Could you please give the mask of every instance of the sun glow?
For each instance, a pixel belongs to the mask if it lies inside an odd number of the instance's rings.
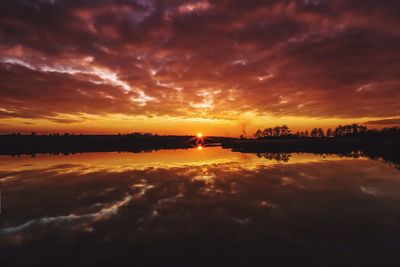
[[[197,137],[200,138],[204,137],[203,136],[203,134],[201,133],[197,133]]]

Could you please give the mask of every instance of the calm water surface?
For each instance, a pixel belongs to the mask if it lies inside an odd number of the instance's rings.
[[[400,172],[392,165],[379,160],[328,155],[298,154],[242,154],[216,147],[181,150],[164,150],[148,153],[92,153],[54,156],[48,155],[13,157],[0,156],[1,213],[0,218],[0,250],[1,266],[38,266],[37,264],[57,266],[400,266]]]

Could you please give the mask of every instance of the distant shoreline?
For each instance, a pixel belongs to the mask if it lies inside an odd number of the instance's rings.
[[[228,141],[222,143],[222,147],[231,149],[240,152],[267,152],[265,151],[274,152],[322,152],[333,153],[350,152],[356,150],[365,150],[381,152],[387,152],[400,149],[400,138],[387,138],[383,139],[359,137],[336,137],[334,138],[305,138],[271,139],[267,140],[251,139]]]
[[[124,152],[139,153],[165,149],[186,149],[198,147],[199,145],[195,136],[172,136],[142,135],[134,134],[132,135],[0,135],[0,155],[7,156],[15,156],[45,154],[68,154],[98,152]],[[386,161],[392,162],[400,167],[400,138],[397,136],[382,138],[374,137],[324,137],[320,138],[308,137],[283,137],[263,139],[245,139],[221,137],[205,137],[200,144],[206,146],[220,146],[223,148],[242,153],[256,153],[262,155],[266,153],[278,154],[295,153],[334,154],[351,155],[354,153],[377,159],[381,158]]]
[[[89,152],[127,151],[136,152],[158,149],[173,149],[194,147],[198,145],[196,136],[187,136],[167,135],[163,136],[146,134],[142,135],[138,134],[122,135],[12,135],[0,135],[0,155],[32,154],[38,153]],[[300,152],[339,153],[357,150],[370,151],[383,153],[400,151],[400,137],[394,137],[381,138],[371,137],[334,137],[314,138],[310,137],[298,138],[245,139],[222,137],[205,137],[200,144],[208,145],[218,143],[224,148],[228,148],[240,152]]]
[[[216,137],[205,137],[199,144],[195,136],[150,135],[146,134],[114,135],[23,135],[11,134],[9,135],[0,135],[0,155],[25,155],[40,154],[63,153],[105,152],[133,152],[135,153],[154,150],[165,149],[179,149],[195,147],[200,144],[205,145],[212,145],[216,143],[220,144],[224,141],[232,141],[234,138]]]

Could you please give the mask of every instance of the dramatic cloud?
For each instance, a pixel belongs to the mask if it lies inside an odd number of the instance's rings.
[[[74,122],[77,118],[63,120],[56,117],[60,114],[121,115],[167,116],[183,118],[199,118],[235,119],[246,111],[262,116],[298,116],[312,118],[363,118],[387,119],[400,116],[400,55],[399,0],[351,0],[256,0],[252,1],[232,0],[195,0],[191,1],[171,0],[70,1],[64,0],[3,0],[0,4],[0,101],[0,118],[30,118],[47,119],[61,123]]]
[[[387,126],[400,125],[400,118],[393,118],[389,119],[386,119],[371,121],[366,122],[365,124],[372,125],[382,125]]]

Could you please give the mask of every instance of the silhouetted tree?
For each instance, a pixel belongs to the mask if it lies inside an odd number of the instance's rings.
[[[277,126],[273,129],[273,132],[274,136],[278,137],[279,136],[280,136],[281,131],[281,127]]]
[[[328,128],[328,130],[326,132],[326,136],[329,137],[333,137],[334,133],[333,133],[332,129]]]
[[[289,135],[291,131],[287,125],[283,125],[280,127],[281,131],[280,132],[280,136],[285,136]]]
[[[366,133],[368,130],[366,126],[364,126],[356,124],[353,124],[349,125],[343,125],[345,126],[340,125],[334,129],[334,136],[340,137],[341,136],[346,136],[355,134],[356,135],[362,133]]]
[[[323,132],[322,128],[315,128],[311,130],[310,136],[313,137],[324,137],[324,130]]]
[[[313,137],[317,137],[318,133],[318,129],[317,128],[313,128],[310,133],[310,136]]]
[[[340,125],[336,127],[334,131],[334,136],[343,136],[343,127],[344,126]]]
[[[257,138],[270,137],[274,136],[275,137],[286,136],[290,136],[291,131],[287,125],[283,125],[281,126],[277,126],[273,128],[266,128],[263,130],[257,130],[254,134],[255,137]]]
[[[262,136],[264,137],[273,136],[273,129],[271,128],[267,128],[262,131]]]
[[[263,136],[263,132],[261,130],[257,130],[254,134],[255,137],[257,138],[261,138]]]
[[[324,132],[322,128],[320,128],[322,127],[318,128],[318,137],[324,137]]]

